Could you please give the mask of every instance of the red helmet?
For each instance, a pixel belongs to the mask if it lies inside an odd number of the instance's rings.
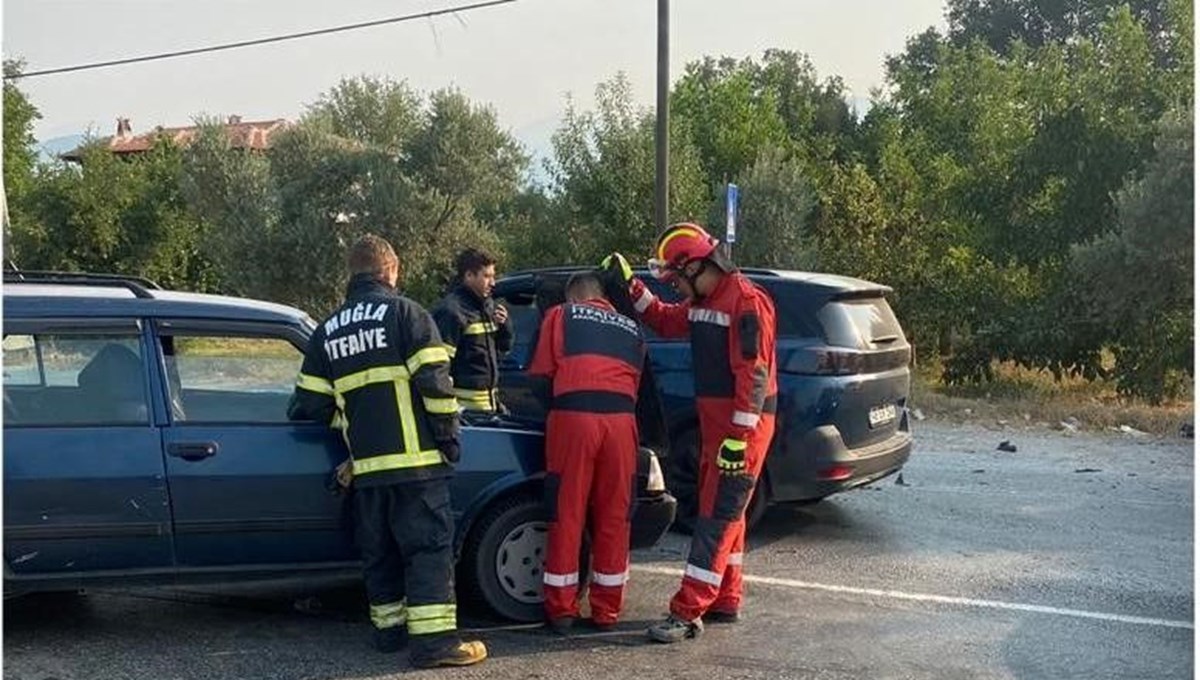
[[[691,223],[681,223],[670,226],[659,238],[655,250],[655,258],[650,260],[648,264],[651,272],[657,279],[669,281],[678,276],[689,262],[712,257],[717,249],[719,242],[698,225]]]

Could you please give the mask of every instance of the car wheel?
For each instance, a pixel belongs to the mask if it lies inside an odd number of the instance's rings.
[[[548,528],[545,509],[540,501],[532,496],[518,495],[500,501],[480,518],[472,529],[460,560],[459,576],[478,601],[485,603],[493,612],[504,618],[522,622],[536,622],[544,619],[542,583]],[[580,583],[587,584],[590,560],[585,540],[580,562]],[[582,586],[579,591],[581,597],[585,590]]]
[[[668,489],[677,501],[677,512],[673,529],[690,535],[694,527],[698,509],[699,438],[697,430],[688,430],[676,438],[666,470]],[[769,496],[764,470],[756,485],[754,493],[746,509],[747,529],[751,529],[761,521],[769,504]]]

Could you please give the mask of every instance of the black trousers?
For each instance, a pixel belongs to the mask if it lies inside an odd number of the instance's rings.
[[[364,574],[373,625],[381,629],[407,625],[411,650],[415,655],[436,654],[458,644],[455,602],[452,539],[453,526],[448,479],[436,479],[356,488],[355,493],[357,536],[364,563]]]

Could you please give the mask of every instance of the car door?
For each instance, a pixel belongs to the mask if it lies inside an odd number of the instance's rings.
[[[500,363],[500,376],[501,402],[515,415],[536,420],[545,420],[544,409],[534,396],[527,370],[532,357],[542,315],[536,305],[534,292],[532,286],[527,289],[511,289],[497,294],[498,300],[508,309],[514,333],[512,350],[502,357]]]
[[[159,428],[153,416],[146,335],[137,319],[6,320],[3,339],[4,555],[10,578],[69,576],[73,574],[170,569],[173,562],[170,510]]]
[[[283,323],[242,323],[219,321],[167,320],[157,323],[155,337],[169,397],[170,425],[162,431],[167,474],[171,489],[178,565],[184,569],[200,567],[297,568],[329,566],[356,561],[345,502],[325,488],[331,472],[347,455],[339,436],[325,423],[288,421],[287,407],[301,362],[306,335],[301,328]]]

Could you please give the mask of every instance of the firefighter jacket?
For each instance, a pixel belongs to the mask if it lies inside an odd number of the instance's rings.
[[[529,369],[529,375],[552,382],[550,409],[558,411],[578,411],[594,413],[634,413],[639,382],[646,351],[640,328],[636,321],[617,312],[606,300],[590,300],[583,303],[565,303],[549,310],[543,321],[536,350]]]
[[[513,336],[510,319],[504,324],[496,324],[492,318],[496,303],[491,299],[483,300],[467,287],[459,284],[433,309],[433,315],[451,359],[450,369],[455,394],[464,409],[478,411],[498,411],[499,356],[511,350]]]
[[[769,295],[739,272],[725,275],[711,294],[700,300],[673,304],[662,303],[638,278],[633,280],[631,292],[635,307],[642,318],[656,333],[665,337],[690,337],[696,395],[703,427],[721,428],[728,437],[744,441],[760,424],[762,414],[775,414],[777,402],[775,335],[776,321],[774,305]]]
[[[345,303],[318,327],[311,337],[289,410],[291,419],[315,419],[341,428],[352,457],[355,485],[368,486],[404,481],[445,477],[451,470],[440,448],[457,457],[458,426],[457,405],[452,393],[447,354],[432,318],[422,307],[366,274],[351,278]]]

